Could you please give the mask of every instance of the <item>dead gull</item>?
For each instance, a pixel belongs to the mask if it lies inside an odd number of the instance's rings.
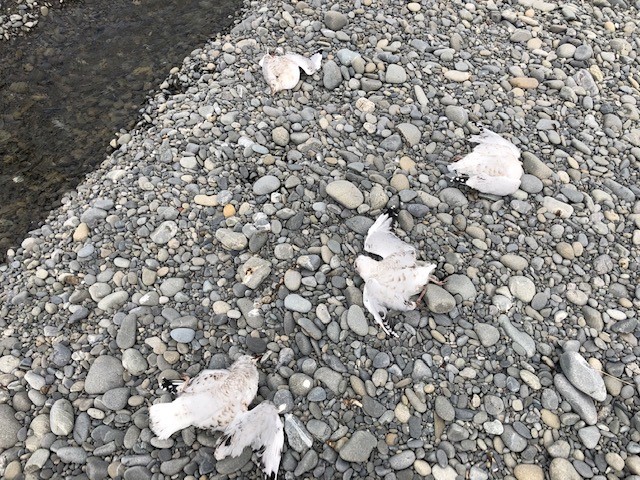
[[[311,75],[320,69],[322,54],[318,53],[309,58],[293,53],[287,53],[283,55],[271,55],[267,53],[262,58],[259,63],[262,68],[264,78],[270,87],[272,95],[281,90],[286,90],[294,88],[297,84],[300,78],[300,67],[304,70],[306,74]]]
[[[473,151],[461,159],[448,165],[449,171],[454,173],[459,179],[466,179],[465,184],[470,187],[481,192],[501,196],[512,194],[518,190],[524,172],[520,160],[520,150],[510,142],[499,135],[485,129],[481,135],[472,136],[469,140],[478,144]]]
[[[219,460],[228,456],[234,457],[240,455],[246,446],[258,451],[263,471],[268,479],[276,480],[284,440],[283,425],[276,407],[271,402],[265,401],[249,411],[249,406],[257,394],[259,374],[256,365],[256,359],[247,355],[241,355],[228,369],[204,370],[192,379],[186,378],[182,381],[170,381],[165,378],[162,382],[162,387],[177,394],[177,398],[169,403],[154,404],[149,409],[150,428],[159,439],[168,439],[173,433],[190,426],[224,432],[215,451],[215,457]]]
[[[416,308],[417,303],[409,299],[422,291],[420,301],[429,281],[443,284],[430,275],[437,266],[417,261],[416,249],[398,238],[390,229],[393,220],[388,213],[380,215],[369,229],[364,244],[365,251],[381,256],[383,260],[376,260],[370,257],[362,255],[358,256],[355,262],[356,270],[365,282],[363,294],[364,305],[373,316],[376,321],[387,334],[397,336],[384,321],[388,309],[403,311],[410,311]]]

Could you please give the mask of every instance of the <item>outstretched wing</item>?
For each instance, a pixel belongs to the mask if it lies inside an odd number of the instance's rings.
[[[397,255],[399,265],[411,265],[415,263],[416,251],[414,247],[399,239],[391,230],[392,219],[385,213],[380,215],[373,225],[369,228],[364,244],[364,249],[381,257],[385,258],[392,255]]]
[[[220,460],[228,456],[236,457],[241,454],[245,447],[250,446],[253,450],[257,450],[261,461],[262,469],[267,479],[276,480],[284,441],[283,425],[276,407],[270,402],[265,401],[251,410],[239,413],[226,428],[215,451],[215,459]]]

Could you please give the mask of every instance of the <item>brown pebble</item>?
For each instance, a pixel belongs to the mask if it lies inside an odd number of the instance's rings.
[[[223,214],[226,219],[235,215],[236,211],[235,207],[231,204],[228,204],[224,206],[223,210]]]

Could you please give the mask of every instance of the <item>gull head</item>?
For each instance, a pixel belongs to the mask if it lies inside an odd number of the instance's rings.
[[[255,366],[259,358],[251,355],[240,355],[236,360],[232,366],[234,367],[238,367]]]
[[[366,282],[375,270],[378,263],[377,261],[367,256],[359,255],[355,261],[355,266],[356,270],[362,279]]]

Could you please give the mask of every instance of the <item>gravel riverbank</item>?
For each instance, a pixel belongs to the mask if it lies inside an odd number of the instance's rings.
[[[532,1],[460,3],[431,1],[281,2],[250,2],[232,31],[194,50],[148,102],[137,127],[114,138],[115,152],[0,265],[0,425],[0,467],[3,478],[200,478],[260,478],[248,454],[216,463],[212,455],[216,436],[190,429],[161,442],[148,429],[147,406],[167,396],[157,388],[158,377],[226,366],[241,352],[263,353],[259,397],[284,406],[286,437],[280,478],[472,479],[515,478],[519,480],[636,478],[640,473],[640,373],[638,335],[640,224],[638,92],[638,9],[621,1],[566,4]],[[387,206],[400,206],[398,234],[438,266],[435,274],[447,284],[429,287],[426,307],[389,319],[399,338],[385,337],[362,307],[361,283],[352,266],[373,219]],[[522,149],[525,172],[520,190],[508,198],[489,198],[461,188],[444,177],[447,162],[473,148],[465,139],[484,128],[499,132]],[[264,53],[279,47],[301,54],[323,53],[323,69],[293,90],[270,96],[257,63]]]

